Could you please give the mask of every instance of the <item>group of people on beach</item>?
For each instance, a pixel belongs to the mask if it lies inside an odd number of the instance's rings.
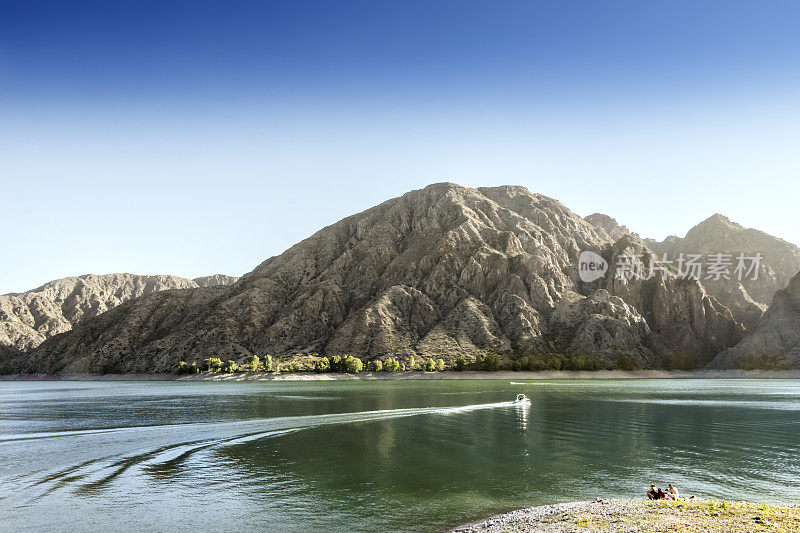
[[[680,496],[678,490],[670,483],[666,491],[663,490],[655,485],[651,483],[649,488],[646,492],[648,499],[659,499],[678,500]]]

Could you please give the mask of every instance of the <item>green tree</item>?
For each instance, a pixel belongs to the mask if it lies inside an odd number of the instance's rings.
[[[259,370],[260,364],[260,357],[254,354],[249,359],[247,365],[247,370],[248,370],[252,372],[256,372]]]
[[[331,358],[330,363],[330,368],[332,372],[344,372],[343,364],[343,360],[341,356],[336,355]]]
[[[479,370],[490,371],[495,371],[499,370],[499,356],[494,354],[483,356],[479,355],[476,359],[476,366]]]
[[[184,361],[180,361],[177,368],[177,373],[180,374],[185,374],[189,373],[190,369],[190,365]]]
[[[458,357],[455,362],[454,369],[454,370],[459,371],[463,371],[466,369],[467,365],[466,360],[462,357]]]
[[[273,361],[273,357],[268,354],[263,357],[262,367],[265,372],[271,372],[275,370],[275,366]]]
[[[384,370],[388,372],[397,372],[400,368],[400,363],[395,358],[387,358],[383,366]]]
[[[363,369],[363,362],[358,358],[347,355],[344,360],[344,368],[345,372],[350,373],[360,373]]]
[[[222,371],[228,373],[233,373],[237,371],[238,369],[238,365],[235,361],[231,360],[228,360],[222,367]]]
[[[415,357],[413,355],[409,357],[408,362],[407,368],[412,371],[416,369],[417,368],[416,361]]]
[[[540,371],[548,369],[548,366],[541,358],[533,356],[529,356],[522,361],[522,369],[530,371]]]
[[[289,364],[288,368],[290,372],[299,372],[301,369],[300,365],[297,361],[293,361]]]
[[[329,359],[327,357],[323,357],[314,362],[314,368],[315,372],[320,373],[325,373],[331,371],[331,367]]]
[[[223,361],[219,358],[207,358],[203,360],[201,370],[211,372],[219,372],[223,365]]]
[[[382,361],[375,359],[377,360],[370,361],[367,366],[368,370],[372,372],[378,372],[382,371],[383,367],[383,365]]]
[[[436,363],[432,358],[428,358],[425,364],[424,370],[428,372],[432,372],[436,371],[437,367],[436,368]]]
[[[442,358],[438,358],[436,362],[436,367],[439,372],[440,370],[440,372],[445,370],[445,362]]]

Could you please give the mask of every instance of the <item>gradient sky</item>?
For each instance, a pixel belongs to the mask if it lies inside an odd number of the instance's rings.
[[[552,1],[294,1],[285,2],[0,0],[0,197],[3,225],[0,235],[0,293],[28,290],[58,277],[88,273],[128,272],[193,277],[217,272],[240,275],[327,224],[415,188],[443,180],[470,186],[517,184],[556,198],[581,215],[605,211],[645,237],[681,234],[715,212],[800,244],[796,212],[800,190],[800,2],[792,1]]]

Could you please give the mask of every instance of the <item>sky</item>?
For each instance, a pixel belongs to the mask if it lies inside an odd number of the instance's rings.
[[[556,198],[581,216],[603,211],[646,238],[680,234],[716,212],[800,245],[800,226],[795,220],[800,178],[800,1],[520,1],[418,0],[264,1],[76,1],[0,0],[0,293],[21,292],[60,277],[90,273],[126,272],[194,277],[214,273],[240,275],[326,225],[408,191],[446,180],[471,187],[513,184]]]

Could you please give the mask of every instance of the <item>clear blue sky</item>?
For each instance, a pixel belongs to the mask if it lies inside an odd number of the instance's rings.
[[[468,186],[519,184],[556,198],[581,215],[605,211],[644,236],[680,234],[715,211],[800,244],[800,225],[796,222],[800,169],[800,2],[792,1],[552,1],[267,1],[105,2],[0,0],[0,188],[3,228],[0,232],[0,293],[27,290],[54,278],[92,272],[166,273],[191,277],[216,272],[241,274],[327,224],[430,182],[453,181]]]

